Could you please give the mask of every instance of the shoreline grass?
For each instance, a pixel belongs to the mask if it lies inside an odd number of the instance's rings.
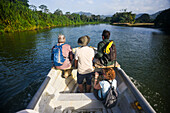
[[[128,23],[112,23],[111,25],[121,26],[134,27],[150,27],[154,28],[154,23],[136,23],[132,24]]]

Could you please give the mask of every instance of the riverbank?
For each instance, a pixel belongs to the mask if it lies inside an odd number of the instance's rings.
[[[102,22],[103,22],[103,20],[99,18],[95,18],[97,17],[97,15],[92,17],[94,18],[83,15],[84,16],[77,14],[74,13],[70,14],[61,14],[57,13],[61,11],[56,10],[56,13],[50,13],[50,12],[47,13],[46,11],[42,10],[39,11],[30,9],[27,5],[24,5],[22,1],[18,1],[12,2],[4,0],[1,0],[0,3],[1,10],[0,11],[2,18],[0,18],[0,34],[12,32],[17,32],[34,30],[41,29],[47,29],[57,27],[72,26],[77,25],[96,24]]]
[[[155,28],[154,23],[137,23],[133,24],[127,23],[112,23],[111,25],[121,26],[134,27],[144,27]]]
[[[11,28],[7,29],[9,28],[4,29],[0,29],[0,34],[9,33],[18,32],[31,31],[36,30],[49,29],[57,27],[62,27],[73,26],[86,25],[90,24],[88,25],[99,24],[102,22],[86,22],[84,23],[80,22],[82,23],[71,24],[67,24],[53,25],[39,26],[33,26],[28,28],[20,29],[13,29]]]

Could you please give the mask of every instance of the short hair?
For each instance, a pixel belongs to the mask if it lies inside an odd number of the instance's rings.
[[[58,43],[65,43],[66,39],[65,41],[65,36],[61,34],[59,35],[58,36]]]
[[[105,74],[107,79],[110,80],[116,79],[114,78],[116,77],[114,69],[110,68],[104,68],[103,70]]]
[[[104,39],[109,39],[110,37],[110,32],[107,30],[103,30],[102,36],[104,36]]]

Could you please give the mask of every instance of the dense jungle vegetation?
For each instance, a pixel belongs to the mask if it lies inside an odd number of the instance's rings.
[[[121,12],[117,13],[112,16],[111,23],[134,23],[135,22],[135,18],[136,14],[132,14],[132,12],[126,12],[126,8],[124,11],[125,12]]]
[[[107,23],[128,23],[132,24],[139,23],[155,23],[156,27],[159,28],[163,28],[164,31],[168,31],[170,27],[169,21],[170,9],[163,11],[160,15],[159,14],[155,20],[150,18],[149,14],[144,14],[139,17],[140,18],[135,19],[136,15],[131,12],[127,12],[126,9],[122,9],[122,12],[118,12],[116,13],[111,17],[107,17],[104,19],[99,15],[90,15],[92,16],[81,15],[74,13],[66,12],[64,15],[61,9],[56,9],[54,13],[50,12],[46,5],[43,5],[37,6],[42,10],[38,11],[36,6],[34,5],[30,5],[28,4],[28,0],[0,0],[0,33],[8,32],[21,31],[31,30],[48,28],[53,27],[61,26],[76,25],[88,24]]]
[[[38,7],[42,10],[41,11],[37,11],[37,7],[33,5],[29,5],[28,2],[28,0],[0,0],[0,32],[8,32],[21,31],[39,29],[48,28],[58,26],[74,25],[85,24],[94,24],[99,23],[104,21],[100,18],[100,15],[92,15],[89,17],[85,16],[87,15],[81,15],[73,13],[71,15],[70,12],[66,12],[64,15],[60,9],[58,9],[53,13],[49,12],[49,10],[46,5],[41,5]]]
[[[161,12],[156,18],[154,22],[155,23],[155,27],[160,28],[168,34],[170,34],[170,8],[168,9],[167,9]]]

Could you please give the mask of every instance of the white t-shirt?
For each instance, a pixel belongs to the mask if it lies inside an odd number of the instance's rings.
[[[110,86],[110,83],[108,81],[104,80],[99,82],[102,92],[103,98],[105,98],[108,90],[109,90]],[[112,82],[112,87],[113,85],[116,90],[117,87],[117,82],[115,78]],[[98,95],[101,99],[101,91],[99,89],[98,94]]]
[[[94,57],[94,50],[91,48],[87,46],[83,46],[85,47],[82,47],[76,50],[75,56],[75,60],[78,60],[78,70],[79,74],[85,74],[93,72],[94,68],[93,70],[93,65],[92,60]]]

